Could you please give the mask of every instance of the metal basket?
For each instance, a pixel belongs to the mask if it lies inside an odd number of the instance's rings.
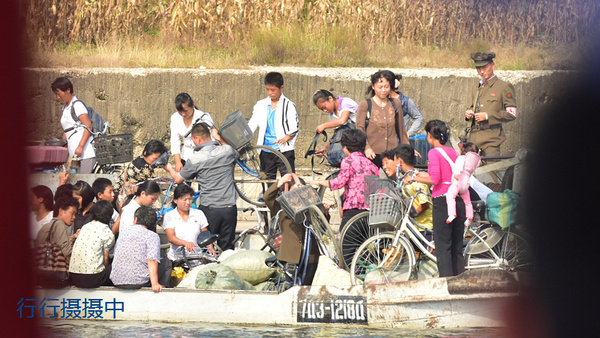
[[[219,130],[220,135],[228,144],[237,149],[241,148],[247,144],[252,140],[253,134],[241,111],[239,109],[234,112],[228,115]]]
[[[383,179],[376,176],[365,176],[364,193],[365,201],[369,201],[370,195],[377,193],[384,193],[389,194],[395,189],[395,185],[393,181],[389,179]]]
[[[92,143],[95,150],[96,160],[99,165],[119,163],[122,163],[131,161],[133,157],[133,137],[131,133],[125,133],[127,134],[106,135],[102,135],[95,137],[93,143]]]
[[[315,205],[323,210],[323,204],[316,190],[309,185],[305,185],[293,190],[283,193],[276,199],[280,204],[286,214],[292,219],[294,223],[301,224],[304,222],[305,217],[304,215],[311,205]]]
[[[374,227],[380,227],[386,230],[392,230],[400,223],[402,216],[402,202],[397,197],[382,193],[371,194],[369,201],[370,206],[369,213],[369,226]]]

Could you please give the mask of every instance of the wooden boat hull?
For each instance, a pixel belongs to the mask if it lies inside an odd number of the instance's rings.
[[[348,324],[365,325],[373,327],[446,328],[501,327],[502,323],[501,308],[503,301],[515,296],[515,292],[505,289],[501,292],[466,292],[464,288],[449,287],[448,278],[434,278],[430,279],[380,285],[358,286],[343,288],[323,286],[296,286],[282,293],[256,291],[220,290],[211,291],[179,289],[167,289],[155,294],[149,287],[138,290],[125,290],[112,287],[103,287],[96,289],[80,289],[73,287],[61,289],[38,289],[38,298],[65,304],[63,308],[54,306],[55,318],[142,321],[183,322],[199,322],[260,325]],[[69,303],[91,304],[92,299],[101,309],[100,318],[92,318],[83,306],[73,310]],[[54,314],[46,307],[45,319]]]

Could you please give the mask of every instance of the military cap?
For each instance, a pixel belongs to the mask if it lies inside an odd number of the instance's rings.
[[[486,65],[491,62],[493,62],[493,58],[497,57],[495,56],[497,55],[493,52],[472,52],[471,54],[471,58],[473,59],[475,68],[476,67],[481,67]]]

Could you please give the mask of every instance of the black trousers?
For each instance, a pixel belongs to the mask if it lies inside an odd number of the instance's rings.
[[[261,171],[265,173],[268,179],[275,179],[277,176],[277,171],[279,171],[281,176],[287,173],[287,169],[286,169],[284,164],[279,157],[270,152],[261,151],[259,156],[260,162]],[[294,150],[290,150],[282,153],[289,163],[293,172],[295,172],[295,154]]]
[[[449,224],[445,223],[448,218],[446,196],[438,196],[433,199],[433,231],[438,270],[440,277],[445,277],[454,276],[464,272],[464,260],[462,251],[463,245],[465,214],[465,206],[459,195],[456,199],[457,217]]]
[[[237,209],[236,205],[227,207],[219,208],[209,207],[201,205],[199,208],[206,216],[208,223],[208,230],[213,234],[218,234],[219,238],[217,242],[218,246],[224,251],[229,249],[233,249],[233,241],[235,237],[235,232],[237,224]]]
[[[111,286],[113,285],[109,277],[111,272],[111,267],[110,265],[101,272],[96,274],[88,274],[70,273],[69,276],[72,282],[76,287],[81,288],[96,288],[100,286]]]

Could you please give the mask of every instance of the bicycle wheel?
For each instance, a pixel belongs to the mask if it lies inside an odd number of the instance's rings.
[[[240,197],[245,201],[252,204],[260,206],[265,206],[262,196],[266,190],[272,183],[276,182],[277,179],[267,180],[265,173],[260,170],[260,162],[258,150],[266,150],[271,152],[281,160],[284,164],[287,172],[291,172],[291,167],[284,155],[280,152],[268,146],[257,145],[255,146],[248,146],[240,151],[239,157],[234,168],[234,179],[235,187]]]
[[[369,211],[364,211],[354,216],[347,222],[340,235],[340,245],[342,252],[343,258],[348,270],[351,265],[353,257],[358,248],[368,239],[376,234],[376,229],[369,226],[368,222],[369,218]]]
[[[509,229],[504,236],[502,244],[501,255],[503,266],[506,270],[513,272],[533,272],[534,266],[533,256],[528,242],[526,236],[514,230]]]
[[[318,190],[318,193],[322,201],[330,206],[330,216],[336,213],[340,215],[340,219],[342,216],[341,212],[342,208],[342,196],[344,192],[344,189],[332,190],[328,187],[320,186]],[[339,169],[326,177],[326,181],[331,179],[336,178],[339,173]]]
[[[376,283],[377,284],[408,280],[414,278],[413,274],[414,272],[416,259],[414,249],[410,243],[401,235],[398,239],[398,243],[394,246],[395,234],[387,232],[372,236],[360,246],[353,258],[350,271],[353,285]]]
[[[501,239],[493,246],[485,245],[480,238],[476,236],[470,241],[465,250],[465,263],[467,269],[482,268],[495,268],[502,269],[513,272],[532,272],[534,267],[532,255],[528,243],[523,235],[509,229],[508,231],[503,231]],[[482,231],[483,235],[479,235],[487,241],[487,237],[483,237],[492,233],[489,229],[493,229],[494,236],[497,236],[499,227],[493,226]],[[473,247],[478,248],[485,248],[485,250],[474,250]]]
[[[312,228],[318,237],[320,244],[326,252],[324,253],[337,264],[344,269],[344,261],[343,261],[339,244],[334,233],[329,224],[329,223],[319,208],[315,206],[310,206],[309,211],[309,220]]]

